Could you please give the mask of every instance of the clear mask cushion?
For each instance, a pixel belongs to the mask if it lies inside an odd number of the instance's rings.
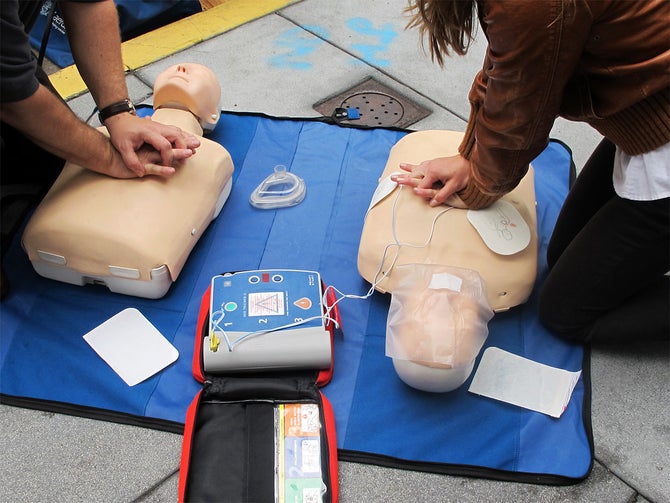
[[[296,175],[287,171],[286,167],[282,165],[276,165],[273,173],[260,183],[250,196],[249,202],[254,207],[262,209],[271,209],[294,206],[302,202],[306,194],[306,186],[304,180]]]

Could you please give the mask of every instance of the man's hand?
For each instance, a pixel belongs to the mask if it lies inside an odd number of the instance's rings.
[[[149,118],[142,119],[128,113],[123,113],[108,118],[105,122],[112,143],[121,156],[126,167],[137,176],[141,177],[149,174],[163,176],[169,176],[174,173],[174,168],[195,153],[195,149],[201,144],[197,136],[184,131],[177,127],[158,123],[153,121]]]
[[[470,174],[470,164],[468,160],[459,155],[449,157],[445,157],[428,160],[416,165],[401,163],[399,167],[407,173],[393,175],[391,179],[401,185],[412,187],[414,193],[428,201],[431,206],[438,206],[444,203],[455,207],[466,208],[465,204],[456,193],[467,185]]]
[[[112,160],[110,163],[91,168],[92,170],[112,177],[125,179],[153,175],[168,178],[172,176],[181,163],[191,155],[191,150],[185,149],[174,149],[175,155],[173,158],[173,166],[168,167],[161,164],[162,162],[161,154],[147,143],[138,150],[134,152],[138,162],[143,169],[143,175],[139,175],[128,167],[117,150],[110,144],[111,156]]]

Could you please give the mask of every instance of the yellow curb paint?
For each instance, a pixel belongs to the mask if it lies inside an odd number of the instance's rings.
[[[294,3],[299,0],[222,0],[220,4],[208,9],[122,43],[122,54],[124,65],[128,71],[137,69],[206,40]],[[62,97],[67,100],[88,90],[74,64],[50,75],[51,82]]]

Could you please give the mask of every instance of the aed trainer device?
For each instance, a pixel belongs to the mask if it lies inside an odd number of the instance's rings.
[[[319,272],[302,270],[267,269],[263,270],[244,271],[214,276],[211,283],[210,328],[202,344],[204,371],[209,372],[245,372],[287,369],[307,369],[328,368],[331,364],[331,335],[327,328],[324,313],[322,284]]]

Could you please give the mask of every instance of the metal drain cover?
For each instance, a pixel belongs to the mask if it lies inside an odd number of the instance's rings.
[[[360,114],[359,122],[369,126],[392,126],[397,124],[404,116],[404,108],[401,102],[394,97],[386,94],[371,91],[371,92],[358,93],[348,97],[342,102],[341,107],[346,109],[353,108],[357,109]]]
[[[360,119],[352,120],[339,120],[343,123],[354,124],[373,127],[406,127],[430,115],[430,111],[422,107],[396,91],[391,89],[372,78],[368,79],[345,91],[314,104],[313,108],[324,116],[332,116],[336,108],[349,109],[356,109],[360,115]]]

